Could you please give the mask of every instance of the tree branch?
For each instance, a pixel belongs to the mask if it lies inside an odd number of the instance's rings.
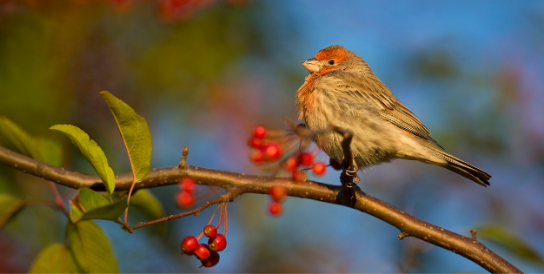
[[[307,180],[302,182],[295,182],[289,178],[283,178],[249,175],[190,166],[185,163],[179,167],[153,169],[143,181],[134,185],[135,189],[149,188],[177,184],[180,177],[185,176],[192,176],[199,184],[218,187],[226,189],[229,194],[225,199],[232,202],[237,196],[246,193],[268,194],[270,188],[275,185],[281,185],[287,188],[290,196],[303,198],[350,207],[378,218],[394,226],[400,230],[399,239],[409,236],[415,237],[432,244],[448,250],[467,258],[491,272],[496,273],[522,273],[518,269],[476,240],[460,235],[414,217],[391,205],[361,191],[359,187],[354,184],[355,202],[346,196],[341,186],[330,185]],[[0,162],[11,167],[44,179],[73,188],[89,188],[100,191],[105,191],[105,187],[98,176],[86,175],[52,166],[0,147]],[[116,175],[116,190],[129,190],[133,179],[131,174]]]

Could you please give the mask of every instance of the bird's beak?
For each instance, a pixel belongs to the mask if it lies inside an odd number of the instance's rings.
[[[302,63],[302,66],[306,68],[309,72],[314,73],[319,71],[319,62],[317,59],[313,58],[307,60]]]

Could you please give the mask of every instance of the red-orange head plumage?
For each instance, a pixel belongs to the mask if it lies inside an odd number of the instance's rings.
[[[337,63],[340,63],[347,60],[353,56],[354,54],[346,49],[342,46],[338,45],[333,45],[325,48],[319,51],[314,57],[315,59],[320,60],[333,60]]]

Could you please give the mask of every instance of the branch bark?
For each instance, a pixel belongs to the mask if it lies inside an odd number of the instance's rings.
[[[229,194],[227,200],[232,202],[240,195],[246,193],[268,194],[270,188],[275,185],[283,185],[289,190],[289,196],[304,198],[349,207],[371,215],[384,221],[394,226],[400,230],[399,240],[409,236],[414,237],[456,253],[474,262],[490,272],[495,273],[523,273],[475,239],[460,235],[419,219],[385,202],[363,192],[358,186],[354,185],[355,201],[342,190],[343,186],[335,186],[307,180],[303,182],[295,182],[289,178],[282,178],[250,175],[190,166],[184,162],[177,167],[153,169],[143,181],[134,185],[135,189],[151,188],[168,185],[176,184],[181,176],[192,176],[199,184],[224,188]],[[0,163],[44,179],[72,188],[89,188],[99,191],[105,191],[105,187],[98,176],[86,175],[49,165],[4,148],[0,146]],[[132,174],[123,174],[116,176],[116,190],[129,190],[132,183]]]

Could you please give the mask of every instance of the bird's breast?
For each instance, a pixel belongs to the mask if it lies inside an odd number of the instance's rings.
[[[306,117],[314,111],[315,107],[315,94],[313,93],[315,81],[319,78],[320,75],[316,73],[312,74],[309,74],[305,79],[304,83],[298,90],[296,94],[297,100],[297,105],[299,113],[299,119],[303,119],[306,123]]]

